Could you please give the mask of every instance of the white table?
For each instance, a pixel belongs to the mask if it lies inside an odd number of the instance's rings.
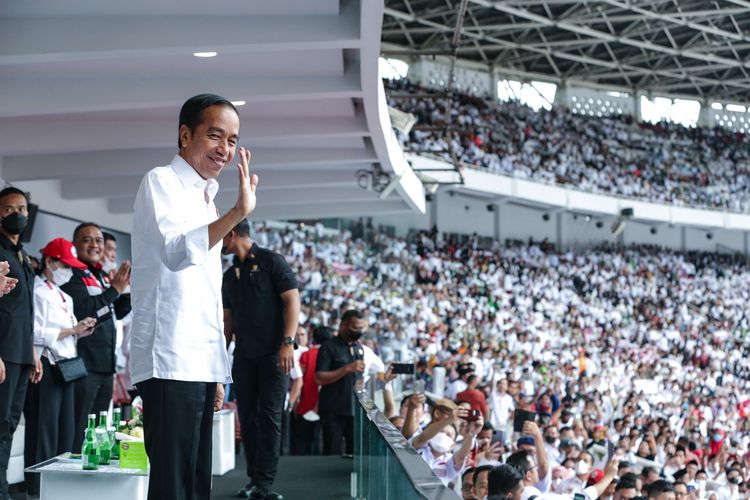
[[[86,498],[107,498],[107,500],[146,500],[148,488],[148,472],[136,469],[120,469],[117,460],[108,465],[100,466],[98,470],[92,471],[83,470],[80,457],[71,459],[71,454],[67,453],[27,468],[25,472],[40,473],[40,500],[80,500]]]
[[[67,453],[27,468],[25,472],[40,473],[40,500],[80,500],[84,498],[102,498],[102,492],[106,492],[106,500],[146,500],[148,488],[148,472],[135,469],[120,469],[117,460],[108,465],[102,466],[96,471],[83,471],[80,458],[69,458],[71,454]],[[234,412],[230,410],[222,410],[214,414],[213,419],[212,475],[222,475],[235,468],[235,422]]]

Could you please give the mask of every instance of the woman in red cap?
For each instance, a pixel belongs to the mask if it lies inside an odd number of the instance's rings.
[[[73,382],[76,376],[75,370],[62,370],[57,364],[64,360],[71,360],[77,357],[76,343],[78,338],[93,334],[96,323],[95,318],[86,318],[78,322],[73,314],[73,299],[59,288],[72,277],[72,268],[86,269],[86,265],[77,259],[73,244],[61,237],[50,241],[42,251],[42,260],[40,271],[34,282],[34,347],[44,367],[44,375],[40,383],[29,385],[24,411],[26,423],[25,436],[25,463],[30,466],[72,449],[72,439],[74,432],[74,409]],[[26,473],[27,492],[32,495],[39,495],[39,475]]]

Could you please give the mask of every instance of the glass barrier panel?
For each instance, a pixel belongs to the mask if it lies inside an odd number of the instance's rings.
[[[358,392],[354,404],[355,444],[354,469],[356,473],[356,493],[358,499],[375,500],[392,500],[415,499],[438,500],[459,500],[458,496],[451,490],[444,486],[415,450],[410,446],[402,435],[378,409],[366,393]]]

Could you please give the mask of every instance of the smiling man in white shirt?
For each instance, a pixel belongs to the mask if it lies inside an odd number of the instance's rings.
[[[216,178],[234,156],[239,138],[239,117],[236,109],[227,99],[211,94],[202,94],[187,100],[180,111],[178,143],[179,152],[167,166],[154,168],[145,175],[135,201],[132,240],[133,265],[131,283],[133,314],[129,368],[132,380],[143,400],[145,443],[151,466],[148,496],[150,500],[209,499],[211,482],[212,412],[221,409],[224,396],[223,384],[231,382],[230,369],[224,342],[221,294],[221,240],[255,209],[258,177],[249,173],[250,152],[239,147],[239,193],[236,205],[221,217],[213,201],[218,189]]]

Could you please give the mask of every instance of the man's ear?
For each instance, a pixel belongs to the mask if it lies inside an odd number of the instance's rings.
[[[179,129],[180,149],[187,147],[187,141],[190,136],[191,131],[190,130],[188,126],[184,124],[182,124]]]

